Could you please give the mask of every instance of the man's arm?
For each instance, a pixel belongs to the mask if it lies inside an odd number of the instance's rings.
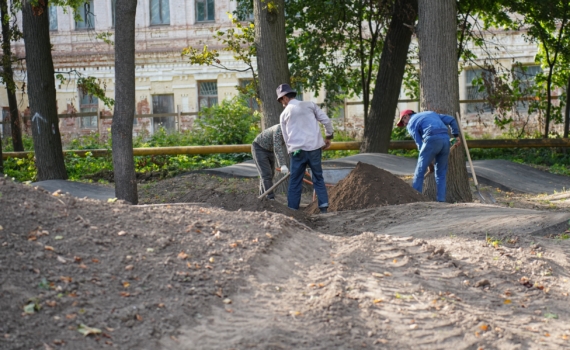
[[[325,127],[325,131],[326,139],[328,140],[332,140],[333,138],[334,133],[332,121],[330,119],[317,105],[313,103],[313,109],[316,119]]]
[[[285,155],[287,153],[285,148],[284,147],[284,140],[282,132],[282,127],[280,127],[276,129],[276,130],[273,134],[273,140],[274,152],[276,155],[277,160],[279,167],[286,166],[286,162]]]
[[[407,129],[409,134],[411,135],[415,142],[417,146],[418,150],[420,150],[423,143],[423,140],[418,130],[417,129],[413,129],[409,127]],[[409,124],[408,126],[410,126]]]
[[[460,134],[460,133],[457,120],[451,116],[447,115],[439,115],[443,123],[451,127],[451,131],[453,135],[453,136],[457,138]]]
[[[280,117],[280,121],[282,136],[287,146],[288,143],[288,134],[287,130],[288,115],[287,111],[284,110],[281,114]]]

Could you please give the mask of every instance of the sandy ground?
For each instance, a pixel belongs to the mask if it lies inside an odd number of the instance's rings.
[[[494,191],[498,205],[415,203],[310,216],[294,216],[284,208],[282,195],[275,203],[255,204],[256,181],[191,175],[141,186],[141,199],[147,206],[132,207],[126,204],[76,200],[0,179],[0,226],[0,349],[364,349],[557,349],[570,347],[569,265],[568,213],[565,193],[534,197]],[[201,205],[148,205],[154,203],[177,202],[181,198]],[[236,209],[235,201],[256,207],[255,212]],[[220,202],[227,210],[215,208]]]

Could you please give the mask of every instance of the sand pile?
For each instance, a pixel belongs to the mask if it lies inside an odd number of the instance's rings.
[[[362,209],[382,206],[428,201],[426,197],[416,191],[407,183],[390,173],[371,165],[359,162],[352,172],[345,178],[336,185],[328,190],[329,198],[329,211],[340,211]],[[306,212],[313,214],[319,213],[317,200],[306,208]]]

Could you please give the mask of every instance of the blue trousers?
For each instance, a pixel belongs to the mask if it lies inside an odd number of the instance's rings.
[[[310,151],[301,151],[296,155],[291,154],[291,167],[290,171],[291,173],[288,191],[288,207],[292,209],[298,210],[300,205],[302,190],[303,177],[307,166],[311,169],[313,185],[318,198],[318,204],[319,208],[326,208],[329,206],[328,201],[328,196],[324,181],[321,160],[322,150],[320,149]]]
[[[440,134],[427,137],[424,141],[419,153],[418,162],[415,170],[413,182],[413,188],[422,193],[423,188],[424,176],[429,165],[435,160],[435,176],[438,202],[445,202],[446,196],[446,176],[448,165],[448,159],[450,148],[449,136],[446,134]]]

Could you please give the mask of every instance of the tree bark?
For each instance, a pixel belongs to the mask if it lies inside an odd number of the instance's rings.
[[[3,161],[3,153],[2,146],[3,148],[2,141],[2,137],[0,133],[0,174],[4,174]]]
[[[33,136],[38,180],[61,179],[67,179],[57,114],[54,69],[51,52],[51,46],[49,32],[48,1],[46,0],[33,7],[30,1],[24,1],[22,10],[24,39],[26,56],[27,86],[30,111],[32,116],[32,136]]]
[[[6,88],[10,113],[10,118],[12,142],[14,151],[24,151],[24,148],[22,139],[21,126],[16,97],[16,88],[13,77],[11,44],[12,32],[9,21],[10,19],[8,11],[7,0],[0,0],[0,14],[2,21],[2,49],[3,51],[2,64],[4,72],[2,77]]]
[[[421,104],[422,110],[430,110],[443,114],[454,116],[459,112],[459,94],[457,58],[457,13],[455,0],[418,0],[418,35],[420,62],[420,76]],[[456,147],[450,154],[447,179],[446,202],[472,202],[472,197],[465,162],[465,155],[460,147]],[[430,198],[435,200],[435,179],[430,175],[424,186],[424,193]]]
[[[396,0],[395,6],[384,44],[374,90],[368,122],[365,126],[361,151],[369,153],[387,153],[389,146],[393,124],[406,63],[412,33],[411,29],[404,24],[413,25],[417,15],[417,0]]]
[[[122,199],[134,204],[138,204],[138,196],[133,153],[133,125],[136,108],[135,103],[135,21],[137,0],[117,0],[116,5],[115,51],[115,95],[114,116],[112,122],[112,148],[115,184],[115,194],[118,199]]]
[[[270,2],[262,0],[254,0],[255,42],[257,54],[257,65],[259,80],[259,88],[261,104],[262,118],[262,129],[267,128],[279,123],[279,118],[283,109],[276,99],[276,88],[283,83],[290,83],[290,75],[287,57],[285,25],[285,2],[282,0],[274,0]],[[276,7],[270,10],[268,6],[271,4]]]
[[[568,84],[566,87],[566,109],[564,112],[564,138],[567,139],[568,137],[568,131],[570,128],[570,75],[568,75]]]

